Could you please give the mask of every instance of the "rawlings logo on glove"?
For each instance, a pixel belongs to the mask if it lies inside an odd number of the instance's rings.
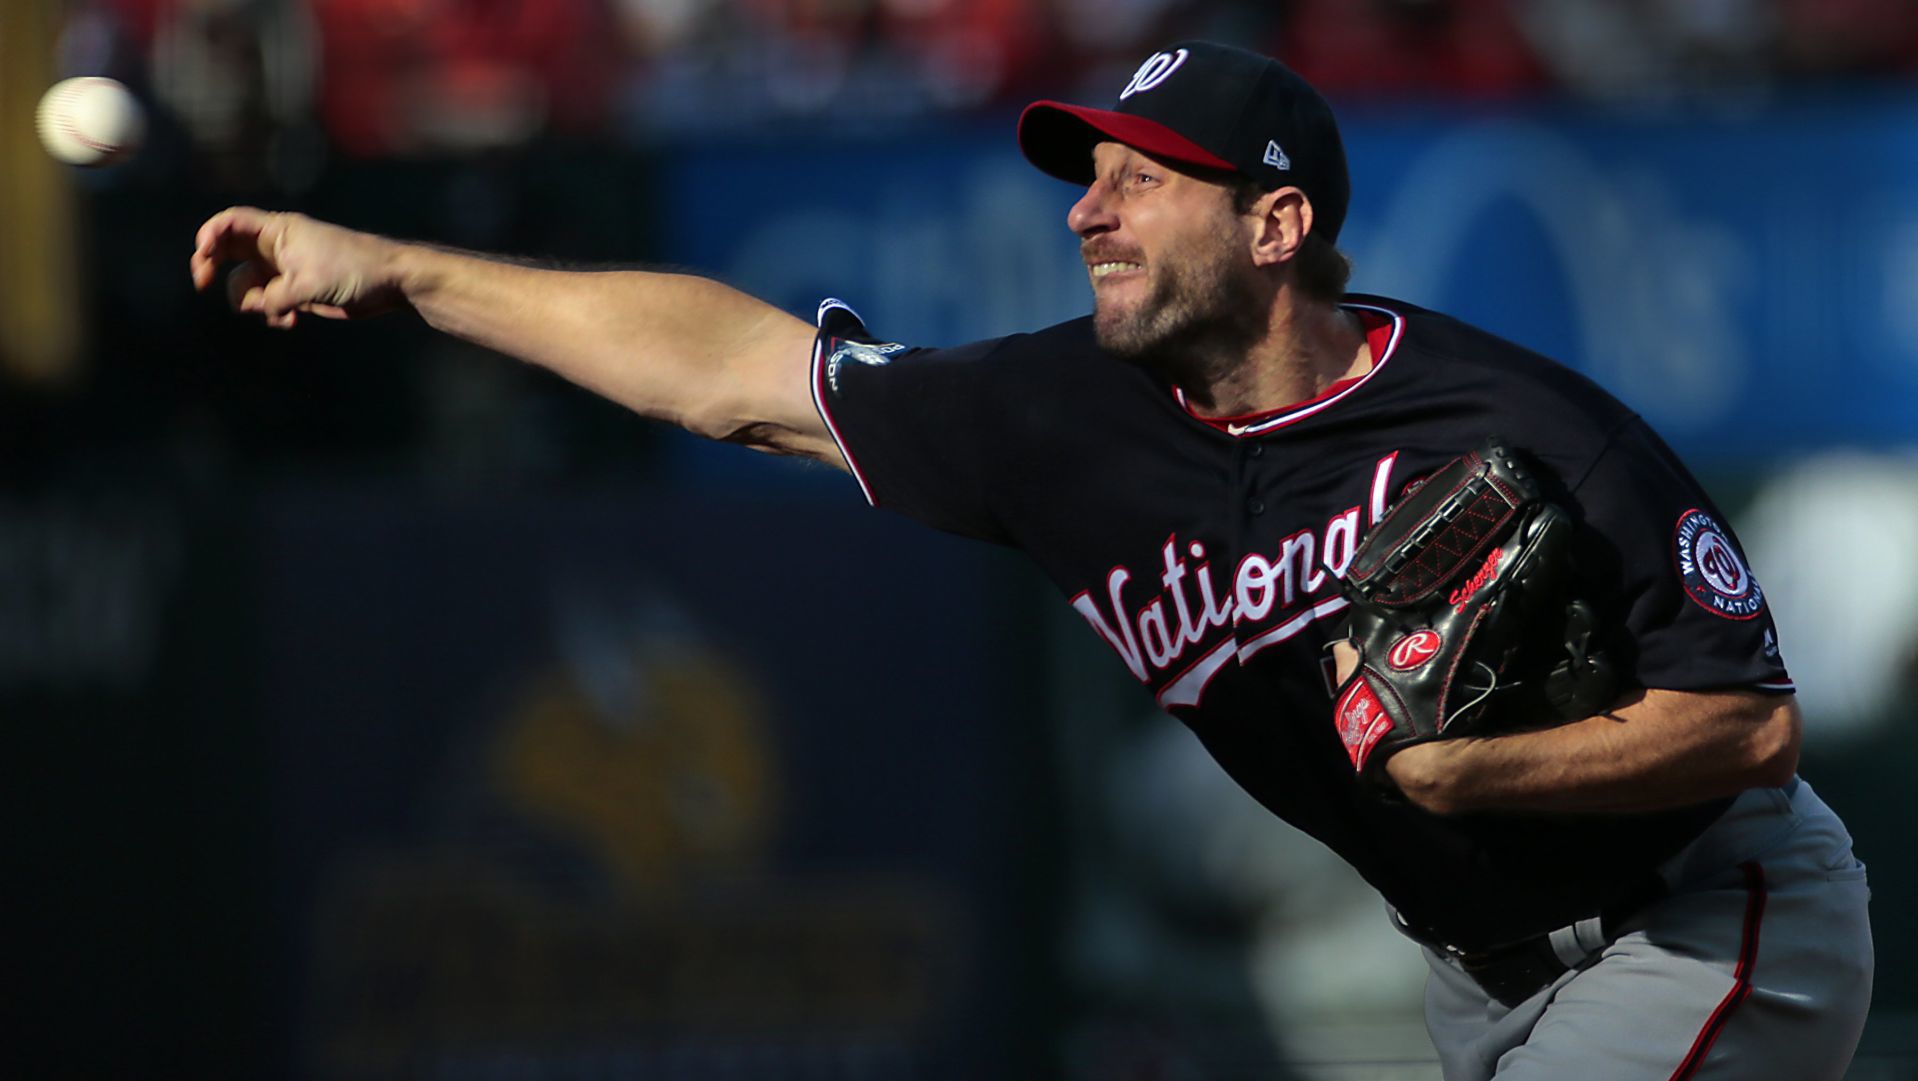
[[[1359,545],[1342,587],[1350,608],[1339,633],[1359,652],[1358,665],[1338,690],[1334,723],[1356,771],[1382,781],[1384,759],[1404,746],[1436,739],[1537,727],[1588,716],[1609,703],[1614,688],[1610,667],[1597,651],[1594,610],[1571,596],[1571,519],[1561,508],[1544,500],[1534,473],[1497,439],[1441,468],[1396,505]]]
[[[1407,635],[1394,644],[1388,657],[1389,662],[1394,669],[1401,671],[1410,671],[1422,666],[1436,654],[1444,641],[1434,630],[1426,629]]]

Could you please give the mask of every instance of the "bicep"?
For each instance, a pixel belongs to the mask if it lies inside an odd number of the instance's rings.
[[[1637,754],[1653,766],[1668,758],[1679,761],[1712,759],[1724,767],[1742,771],[1751,785],[1766,782],[1768,773],[1777,772],[1774,783],[1782,783],[1796,768],[1803,719],[1794,694],[1736,688],[1706,691],[1650,690],[1639,692],[1602,716],[1626,723],[1621,731],[1639,738]]]
[[[1731,795],[1752,787],[1782,785],[1796,770],[1801,722],[1794,696],[1739,688],[1707,690],[1652,689],[1636,692],[1609,711],[1566,727],[1564,748],[1574,791],[1585,781],[1603,809],[1627,810],[1660,809]]]

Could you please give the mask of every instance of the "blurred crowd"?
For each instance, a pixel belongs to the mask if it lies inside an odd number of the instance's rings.
[[[1762,92],[1786,80],[1902,77],[1918,70],[1918,7],[1907,0],[73,0],[65,6],[60,73],[111,73],[147,86],[181,121],[196,144],[214,150],[307,126],[349,157],[406,156],[513,146],[544,136],[645,140],[660,133],[767,127],[803,117],[869,126],[904,118],[1007,107],[1038,94],[1105,100],[1149,48],[1179,37],[1208,37],[1267,51],[1293,64],[1335,98],[1456,96],[1500,100],[1556,95],[1602,100],[1657,100],[1712,91]]]

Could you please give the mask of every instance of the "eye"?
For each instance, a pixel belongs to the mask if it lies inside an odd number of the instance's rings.
[[[1135,188],[1148,186],[1157,182],[1159,178],[1157,174],[1148,170],[1138,169],[1129,173],[1127,181],[1128,186]]]

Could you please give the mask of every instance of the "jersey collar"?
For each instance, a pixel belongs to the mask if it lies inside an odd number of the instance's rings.
[[[1187,414],[1213,428],[1239,438],[1265,434],[1317,414],[1353,393],[1377,375],[1394,356],[1404,333],[1404,317],[1397,312],[1370,304],[1346,303],[1340,306],[1356,313],[1365,325],[1365,331],[1373,356],[1372,366],[1365,374],[1336,382],[1315,398],[1269,410],[1229,417],[1205,417],[1194,412],[1180,387],[1173,387],[1174,398]]]

